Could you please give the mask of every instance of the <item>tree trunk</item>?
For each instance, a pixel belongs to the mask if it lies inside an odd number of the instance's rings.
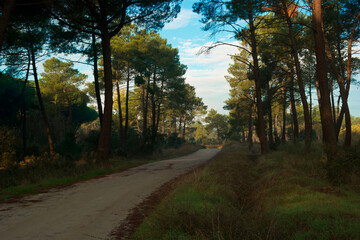
[[[129,92],[130,74],[130,65],[128,61],[127,64],[127,77],[126,90],[126,94],[125,111],[125,121],[124,138],[124,145],[126,148],[127,144],[128,126],[129,120],[129,112],[128,114],[129,106]]]
[[[335,127],[336,125],[336,120],[335,105],[334,97],[333,88],[333,81],[331,76],[329,77],[330,89],[330,93],[331,101],[332,111],[334,122]]]
[[[172,119],[170,116],[169,121],[169,136],[171,136],[172,132]]]
[[[259,136],[261,148],[261,153],[263,154],[267,153],[267,141],[265,131],[265,126],[263,114],[262,103],[261,85],[260,81],[259,68],[258,60],[257,45],[254,22],[253,16],[251,10],[249,12],[249,25],[250,29],[251,47],[251,52],[253,60],[253,70],[255,78],[256,96],[257,110],[258,116]],[[252,9],[251,6],[250,9]]]
[[[278,128],[277,130],[278,126],[278,113],[275,114],[274,123],[274,134],[276,138],[277,140],[278,138]]]
[[[268,134],[269,142],[270,146],[272,146],[274,142],[273,136],[272,119],[272,105],[271,107],[272,99],[272,93],[269,86],[269,81],[267,84],[268,102],[268,116],[269,120],[268,127]]]
[[[158,100],[157,111],[156,129],[156,131],[158,130],[159,126],[160,117],[161,111],[161,106],[163,95],[164,83],[164,79],[162,79],[161,83],[160,96]]]
[[[322,29],[322,17],[321,0],[314,0],[313,3],[312,24],[314,33],[315,48],[316,60],[316,73],[319,86],[321,106],[321,118],[324,141],[325,141],[327,157],[327,165],[328,177],[332,180],[336,179],[337,174],[336,163],[335,165],[336,157],[336,138],[334,128],[334,123],[331,115],[331,111],[330,96],[327,77],[326,74],[327,73],[326,64],[324,37]]]
[[[102,124],[100,134],[98,147],[97,158],[97,162],[103,163],[108,162],[109,159],[110,147],[111,130],[112,120],[113,93],[112,72],[111,54],[110,39],[110,35],[106,27],[102,32],[101,36],[102,42],[101,41],[102,46],[104,69],[105,96],[105,104]]]
[[[309,107],[310,115],[309,113],[310,120],[311,134],[312,136],[312,90],[311,79],[309,82],[309,96],[310,102]]]
[[[55,154],[54,149],[53,142],[50,131],[50,128],[47,115],[46,112],[43,102],[42,97],[40,90],[38,79],[37,70],[36,65],[34,47],[33,49],[32,43],[30,49],[31,54],[33,70],[34,77],[36,89],[36,92],[40,108],[40,109],[44,123],[45,128],[47,136],[49,148],[49,151],[50,155],[54,155]]]
[[[251,150],[253,146],[253,117],[252,115],[254,102],[255,98],[255,94],[253,94],[252,101],[250,104],[249,112],[249,116],[248,125],[249,132],[247,140],[249,144],[249,149]]]
[[[180,137],[181,139],[182,127],[182,119],[180,115],[179,120],[179,133],[178,137]]]
[[[293,140],[295,144],[298,141],[299,131],[297,114],[295,101],[294,94],[294,76],[292,75],[290,79],[290,85],[291,83],[290,90],[290,99],[292,115],[292,120],[294,128],[293,129]]]
[[[100,92],[99,82],[98,69],[98,56],[97,52],[96,43],[95,33],[93,31],[92,36],[92,41],[93,59],[93,69],[94,77],[95,91],[97,104],[99,117],[100,121],[100,127],[102,124],[103,113],[102,106]]]
[[[2,9],[2,14],[0,17],[0,53],[1,53],[3,42],[5,35],[6,30],[11,13],[15,6],[16,2],[16,0],[4,0],[4,5]]]
[[[309,151],[311,146],[311,126],[310,121],[309,110],[306,96],[305,91],[302,74],[300,65],[300,61],[298,57],[298,50],[295,38],[295,36],[292,23],[289,15],[287,9],[285,11],[289,32],[289,36],[291,43],[291,53],[293,57],[295,65],[295,67],[299,89],[300,94],[303,108],[305,125],[305,141],[306,151]]]
[[[30,71],[31,63],[31,59],[30,52],[28,52],[28,64],[25,79],[23,87],[21,92],[21,96],[20,98],[22,102],[21,110],[22,126],[22,135],[23,151],[23,155],[25,158],[27,151],[27,127],[26,122],[27,124],[26,113],[26,103],[25,94],[26,84],[27,84]]]
[[[333,119],[334,123],[336,141],[338,138],[338,134],[340,130],[344,114],[345,114],[346,132],[345,142],[345,146],[348,147],[351,145],[351,117],[347,102],[348,92],[346,91],[345,84],[345,80],[342,78],[343,76],[339,74],[336,67],[333,59],[331,50],[329,46],[329,44],[325,36],[323,36],[324,46],[326,51],[326,55],[329,60],[330,64],[330,67],[337,81],[340,90],[340,94],[342,102],[342,108],[344,109],[340,114],[340,119],[337,120],[338,124],[336,126],[336,119]],[[332,89],[332,84],[331,87]]]
[[[283,105],[283,120],[282,125],[283,123],[282,128],[282,135],[281,139],[284,144],[286,140],[286,81],[287,80],[283,81],[283,94],[282,99],[283,97],[282,101]]]
[[[155,144],[157,132],[156,125],[156,108],[155,97],[156,79],[156,65],[154,66],[153,81],[153,93],[151,94],[152,110],[152,144]]]
[[[124,134],[123,133],[123,121],[122,114],[121,101],[120,88],[118,78],[118,71],[116,71],[116,81],[117,99],[119,119],[119,147],[120,151],[122,151],[124,146],[123,141]]]
[[[144,85],[144,91],[146,91],[145,98],[144,96],[143,113],[143,140],[145,144],[147,140],[147,129],[148,107],[148,103],[149,93],[148,88],[150,84],[150,78],[149,78],[147,83],[146,90]]]
[[[184,119],[183,124],[184,122],[183,129],[183,139],[185,139],[186,127],[186,114],[184,114]]]

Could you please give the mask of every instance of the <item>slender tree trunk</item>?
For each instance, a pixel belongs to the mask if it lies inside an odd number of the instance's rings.
[[[293,139],[295,144],[298,140],[299,132],[298,121],[296,107],[294,95],[294,76],[292,75],[290,79],[291,80],[290,85],[291,83],[290,90],[290,99],[292,115],[293,125],[294,125],[293,132]]]
[[[322,29],[322,17],[321,0],[313,0],[312,26],[313,26],[315,44],[316,64],[316,73],[319,86],[321,106],[321,119],[324,139],[326,147],[327,158],[327,167],[328,175],[331,180],[335,179],[337,175],[337,171],[335,162],[336,160],[336,138],[334,129],[334,123],[331,115],[330,92],[329,94],[328,80],[326,75],[327,71],[326,64],[324,37]]]
[[[106,27],[102,32],[101,36],[102,42],[102,46],[104,69],[105,96],[104,112],[99,140],[97,156],[97,162],[104,163],[108,162],[109,158],[110,148],[110,141],[111,133],[112,117],[113,95],[112,71],[111,54],[110,39],[110,35]]]
[[[23,155],[25,158],[27,151],[27,128],[26,107],[26,103],[25,94],[26,84],[27,84],[30,71],[31,63],[31,58],[29,50],[28,53],[28,64],[25,79],[23,87],[21,92],[21,96],[20,98],[22,102],[21,112],[22,124],[22,135],[23,151]]]
[[[153,81],[153,93],[151,94],[152,110],[152,144],[155,144],[157,132],[156,125],[156,107],[155,98],[156,80],[156,65],[154,66]]]
[[[42,96],[40,90],[38,79],[36,64],[35,57],[35,53],[32,44],[31,45],[30,50],[31,54],[33,70],[34,77],[36,89],[37,96],[40,108],[40,109],[44,123],[45,128],[47,136],[49,148],[49,151],[50,155],[54,155],[55,154],[54,150],[53,141],[51,136],[49,123],[45,108],[43,103]]]
[[[124,146],[123,141],[124,134],[123,133],[123,122],[122,113],[121,100],[120,89],[118,77],[118,71],[116,71],[116,81],[117,99],[119,119],[119,147],[120,151],[122,151]]]
[[[253,70],[255,78],[256,96],[257,109],[258,117],[259,132],[259,136],[261,148],[261,153],[263,154],[267,153],[267,141],[265,131],[265,126],[262,105],[262,100],[261,87],[259,71],[258,55],[257,50],[257,44],[255,32],[255,28],[254,23],[253,14],[250,10],[249,13],[249,23],[250,31],[251,47],[252,51],[251,52],[253,60]],[[248,9],[253,9],[251,7]]]
[[[148,82],[146,88],[147,88],[146,91],[144,99],[143,117],[143,136],[144,144],[147,140],[147,129],[148,107],[148,103],[149,93],[148,88],[150,84],[150,79],[149,77]]]
[[[170,116],[169,121],[169,136],[171,136],[172,132],[172,119]]]
[[[292,23],[289,15],[287,9],[285,11],[289,32],[289,36],[291,43],[291,53],[294,60],[297,79],[301,99],[303,108],[304,115],[305,129],[305,141],[306,151],[309,151],[311,146],[311,126],[310,121],[309,110],[306,96],[305,91],[302,74],[300,65],[300,61],[298,57],[298,50]]]
[[[179,120],[179,133],[178,137],[180,137],[181,139],[182,127],[182,119],[180,115]]]
[[[183,124],[184,122],[183,129],[183,139],[185,139],[186,127],[186,114],[184,114],[184,119]]]
[[[177,119],[175,116],[174,121],[174,134],[177,135],[176,121]]]
[[[137,130],[140,137],[141,134],[140,123],[139,122],[137,117],[136,116]]]
[[[97,104],[99,117],[100,121],[100,125],[102,125],[103,112],[102,107],[100,92],[99,82],[98,69],[98,56],[96,44],[96,39],[94,31],[92,34],[92,41],[93,59],[93,71],[94,77],[95,91]]]
[[[278,113],[275,114],[274,123],[274,134],[277,139],[278,139]]]
[[[129,92],[130,74],[130,65],[128,60],[127,65],[127,77],[126,90],[126,94],[125,111],[125,121],[124,138],[124,145],[126,148],[127,144],[128,126],[129,122]]]
[[[253,118],[252,114],[253,112],[253,107],[255,98],[255,94],[253,94],[251,104],[250,102],[249,115],[248,126],[249,132],[248,137],[249,149],[251,150],[253,146]]]
[[[2,14],[0,17],[0,53],[1,53],[3,42],[5,35],[6,30],[11,13],[15,6],[16,2],[16,0],[4,0],[4,4],[2,10]]]
[[[312,135],[312,88],[311,81],[309,81],[309,101],[310,99],[309,104],[310,102],[309,106],[310,114],[309,113],[310,118],[310,122],[311,132]]]
[[[160,92],[160,96],[158,100],[157,111],[156,129],[157,132],[158,130],[159,125],[161,110],[161,106],[163,95],[164,83],[164,79],[162,79],[161,84]]]
[[[269,120],[268,127],[268,134],[269,142],[270,146],[272,146],[274,142],[273,136],[272,119],[272,105],[271,107],[272,99],[272,93],[269,86],[269,81],[267,84],[268,102],[268,116]]]
[[[336,120],[335,105],[334,97],[333,88],[333,81],[331,75],[329,78],[330,87],[329,85],[330,89],[330,93],[331,101],[332,111],[334,122],[335,127],[336,125]]]
[[[286,139],[286,101],[287,103],[286,98],[286,81],[287,80],[283,81],[283,94],[282,99],[283,97],[282,101],[283,111],[282,133],[282,137],[281,138],[283,143],[285,143]]]

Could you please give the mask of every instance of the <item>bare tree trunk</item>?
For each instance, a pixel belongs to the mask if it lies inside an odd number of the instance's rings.
[[[143,136],[144,144],[147,140],[147,127],[148,109],[148,105],[149,91],[146,89],[146,94],[144,98],[143,111]],[[147,86],[146,88],[148,88],[150,84],[150,77],[148,80]]]
[[[335,105],[334,99],[333,86],[333,81],[331,76],[329,77],[330,89],[331,103],[332,107],[332,111],[335,127],[336,125],[336,120]]]
[[[27,127],[26,122],[27,124],[26,111],[26,103],[25,94],[26,84],[27,84],[30,71],[31,63],[31,58],[29,50],[28,53],[28,64],[25,79],[23,87],[21,93],[21,98],[20,96],[22,103],[21,111],[22,125],[22,135],[23,151],[23,155],[25,158],[27,151]]]
[[[294,125],[293,132],[293,140],[295,144],[298,140],[299,132],[298,121],[296,107],[294,95],[294,76],[292,75],[290,79],[291,80],[290,85],[291,83],[290,90],[290,99],[292,115],[293,127]]]
[[[54,155],[55,154],[54,150],[53,141],[51,136],[49,123],[45,108],[43,102],[41,93],[39,85],[37,71],[35,58],[35,54],[32,43],[30,49],[31,54],[33,70],[34,77],[36,89],[37,96],[40,108],[40,109],[44,123],[45,128],[47,136],[49,148],[49,151],[50,155]]]
[[[269,81],[267,85],[268,99],[268,116],[269,120],[268,127],[268,135],[270,146],[272,146],[274,142],[273,136],[272,121],[272,105],[271,107],[272,99],[272,93],[269,86]]]
[[[119,120],[119,147],[121,152],[123,149],[123,135],[124,137],[123,130],[123,120],[122,115],[121,100],[120,89],[118,77],[118,71],[116,71],[116,81],[117,99],[118,108]]]
[[[100,92],[99,82],[98,69],[98,57],[96,45],[96,40],[94,31],[93,30],[92,37],[92,41],[93,59],[93,71],[94,77],[95,91],[97,104],[99,117],[100,121],[100,125],[102,125],[103,112],[102,107]]]
[[[169,136],[171,136],[172,132],[172,119],[170,116],[169,121]]]
[[[274,123],[274,133],[275,137],[277,137],[278,140],[278,128],[277,130],[278,126],[278,113],[275,114]]]
[[[253,14],[250,10],[249,13],[249,24],[250,30],[251,48],[251,52],[253,60],[253,70],[255,78],[256,98],[257,107],[259,131],[259,136],[261,148],[261,153],[263,154],[267,153],[268,148],[267,145],[267,141],[265,131],[265,126],[262,105],[262,100],[261,87],[259,71],[258,55],[257,50],[257,44],[255,32],[255,28],[254,23]],[[248,9],[253,9],[251,7]]]
[[[248,137],[249,149],[251,150],[253,146],[253,117],[252,115],[253,111],[253,107],[255,98],[255,94],[253,94],[251,103],[250,104],[248,126],[249,132]]]
[[[179,120],[179,133],[178,137],[180,137],[181,139],[182,135],[181,137],[182,129],[182,119],[180,115]]]
[[[130,65],[128,60],[127,65],[127,77],[126,90],[126,94],[125,111],[125,121],[124,138],[124,145],[126,148],[127,142],[128,129],[129,119],[129,92],[130,74]]]
[[[300,94],[303,108],[305,125],[305,142],[306,150],[309,151],[311,146],[311,127],[309,114],[309,110],[307,101],[305,91],[302,74],[300,65],[300,61],[298,57],[298,50],[295,38],[295,36],[291,19],[288,12],[286,7],[285,13],[289,31],[289,36],[291,43],[291,53],[293,57],[295,65],[295,67],[299,89]]]
[[[286,81],[283,81],[283,94],[282,99],[283,97],[282,101],[283,105],[282,104],[283,108],[283,120],[282,125],[283,123],[282,128],[282,135],[281,139],[284,144],[286,140]]]
[[[97,156],[96,160],[100,163],[107,163],[109,159],[111,130],[112,120],[113,95],[112,70],[111,55],[110,38],[110,34],[106,28],[102,31],[101,38],[102,50],[103,54],[104,72],[105,94],[105,102],[103,118],[99,140]]]
[[[152,144],[155,144],[157,132],[156,123],[156,108],[155,97],[156,79],[156,65],[154,66],[153,81],[153,93],[151,94],[152,110]]]
[[[184,123],[183,128],[183,139],[185,139],[186,127],[186,114],[184,114],[184,118],[183,123]]]
[[[312,24],[314,33],[315,46],[316,62],[316,73],[319,86],[321,106],[321,119],[322,123],[323,135],[326,147],[327,159],[327,167],[328,175],[331,180],[335,179],[337,175],[337,170],[335,166],[336,156],[336,138],[334,128],[334,123],[332,118],[328,82],[326,74],[327,70],[326,65],[325,46],[324,41],[324,35],[322,29],[322,17],[321,0],[314,0],[313,3]]]

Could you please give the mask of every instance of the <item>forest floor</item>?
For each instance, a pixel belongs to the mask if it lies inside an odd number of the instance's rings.
[[[117,227],[124,221],[131,211],[165,183],[202,165],[219,152],[219,149],[202,149],[192,154],[174,159],[154,162],[146,164],[123,171],[80,182],[59,188],[52,188],[47,191],[1,202],[0,207],[0,236],[5,239],[103,239],[111,237],[111,233],[116,234]]]
[[[348,174],[348,180],[340,186],[332,186],[327,180],[324,165],[325,158],[321,146],[315,144],[312,151],[304,153],[304,146],[291,144],[283,146],[278,150],[262,156],[253,151],[249,152],[246,144],[232,142],[224,147],[203,169],[195,171],[179,181],[173,191],[164,198],[148,215],[130,238],[138,240],[205,239],[231,240],[248,239],[360,239],[360,176],[355,174]]]

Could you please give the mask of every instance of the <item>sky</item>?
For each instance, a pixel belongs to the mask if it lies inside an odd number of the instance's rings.
[[[168,43],[179,49],[180,61],[189,67],[186,73],[186,82],[195,87],[197,95],[202,98],[204,103],[208,106],[208,111],[212,108],[223,114],[227,114],[229,112],[223,109],[224,101],[229,97],[229,85],[223,76],[228,75],[227,70],[231,61],[230,56],[238,52],[237,48],[229,46],[221,46],[214,49],[209,54],[198,54],[200,49],[204,46],[209,46],[211,42],[221,40],[230,42],[235,40],[230,34],[219,34],[215,36],[210,36],[211,32],[206,32],[201,29],[203,24],[199,22],[201,16],[192,11],[192,4],[196,1],[184,0],[181,11],[176,19],[168,24],[160,31],[160,35],[168,40]]]

